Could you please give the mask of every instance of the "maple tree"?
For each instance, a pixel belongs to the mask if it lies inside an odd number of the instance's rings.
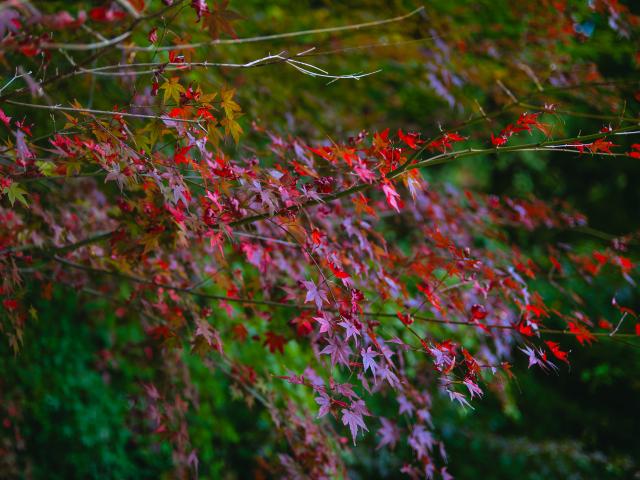
[[[315,87],[349,83],[346,96],[386,75],[374,68],[345,74],[317,64],[313,38],[412,22],[422,28],[428,9],[418,8],[390,18],[254,36],[239,36],[248,19],[227,1],[120,0],[39,5],[11,0],[0,9],[0,40],[4,82],[0,88],[0,115],[3,143],[0,152],[0,256],[3,339],[18,359],[30,329],[57,292],[75,292],[84,303],[104,299],[103,308],[142,333],[135,345],[115,345],[100,359],[107,364],[116,353],[154,371],[138,379],[135,420],[143,435],[170,443],[174,474],[183,478],[199,474],[199,444],[189,435],[189,412],[200,408],[189,377],[187,356],[230,379],[233,396],[266,410],[282,450],[265,454],[257,468],[265,475],[290,478],[336,478],[349,476],[344,451],[362,440],[398,456],[399,470],[410,478],[451,478],[445,445],[431,412],[435,400],[442,397],[464,409],[480,408],[486,391],[500,396],[513,380],[514,361],[548,373],[569,367],[574,350],[597,343],[638,337],[636,231],[611,236],[590,227],[586,217],[564,200],[492,194],[426,179],[432,167],[474,160],[563,154],[576,164],[639,159],[638,81],[610,78],[582,59],[577,45],[590,36],[590,24],[574,20],[582,11],[568,2],[514,2],[512,14],[538,34],[514,39],[497,27],[481,42],[453,29],[460,11],[437,14],[427,38],[435,44],[428,59],[406,39],[395,39],[407,62],[426,62],[427,81],[446,108],[438,120],[383,125],[354,120],[358,100],[324,119],[322,92],[309,101],[319,122],[273,121],[286,99],[262,107],[278,90],[252,92],[228,72],[276,76],[295,75]],[[640,65],[631,40],[637,38],[640,18],[619,2],[600,0],[586,8],[608,20],[610,29]],[[519,236],[542,231],[592,234],[604,240],[600,248],[587,250],[550,240],[530,250],[520,246]],[[251,59],[212,62],[214,47],[238,48],[283,39],[292,42],[286,50]],[[610,320],[589,318],[585,306],[592,291],[607,292]],[[528,44],[528,58],[507,55],[518,50],[521,41]],[[345,120],[327,139],[325,122],[335,123]],[[468,93],[486,91],[484,107]],[[17,429],[10,435],[12,448],[20,442]]]

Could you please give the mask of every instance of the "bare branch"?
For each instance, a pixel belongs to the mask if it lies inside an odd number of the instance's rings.
[[[413,16],[424,10],[424,7],[420,7],[406,14],[386,19],[342,26],[313,29],[252,37],[233,39],[219,39],[203,42],[180,45],[180,48],[199,48],[207,46],[250,43],[309,35],[364,29],[401,21]],[[109,40],[88,44],[60,43],[43,43],[41,47],[47,49],[88,50],[98,49],[118,44],[130,37],[132,32],[130,30],[122,34]],[[157,46],[151,45],[147,47],[143,47],[134,45],[118,45],[118,48],[128,51],[147,51],[151,52],[175,50],[177,46]],[[127,0],[120,0],[121,3]],[[142,17],[135,17],[139,19]]]
[[[10,100],[7,100],[6,103],[31,108],[58,111],[66,111],[78,113],[87,113],[99,115],[120,116],[125,117],[149,119],[166,120],[184,123],[192,123],[200,125],[201,121],[200,120],[173,118],[166,116],[151,115],[112,111],[91,109],[70,107],[65,107],[58,105],[43,105],[33,104]]]

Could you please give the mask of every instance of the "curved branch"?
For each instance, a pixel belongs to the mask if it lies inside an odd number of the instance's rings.
[[[57,262],[68,267],[92,273],[106,275],[124,279],[138,283],[189,295],[205,299],[250,305],[255,305],[313,311],[318,309],[315,305],[311,305],[242,298],[198,292],[191,289],[164,284],[115,271],[96,268],[76,263],[54,255],[53,259]],[[500,324],[481,324],[464,321],[448,320],[416,315],[412,318],[429,323],[464,326],[479,328],[492,328],[506,330],[515,330],[516,326]],[[363,315],[372,318],[397,318],[397,313],[363,311]],[[539,332],[563,335],[576,336],[575,333],[562,330],[542,328]],[[610,334],[601,332],[591,332],[595,336],[610,338]],[[323,310],[334,313],[340,313],[340,309],[330,308],[324,308]],[[634,334],[617,334],[616,337],[638,337]]]
[[[127,51],[144,51],[153,52],[174,50],[177,48],[199,48],[207,46],[237,44],[252,43],[309,35],[364,29],[401,21],[413,16],[424,10],[424,5],[406,14],[386,19],[342,26],[321,28],[275,34],[233,39],[219,39],[176,46],[156,46],[152,45],[145,47],[133,45],[118,45],[118,48]],[[83,50],[88,50],[97,49],[119,44],[131,35],[131,29],[120,36],[91,44],[57,43],[43,43],[41,48],[50,49]]]

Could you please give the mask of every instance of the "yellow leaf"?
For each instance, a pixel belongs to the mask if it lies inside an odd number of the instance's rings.
[[[180,94],[185,92],[184,86],[180,85],[178,77],[173,77],[166,82],[159,88],[164,90],[163,100],[166,105],[169,99],[173,99],[177,105],[180,100]]]
[[[225,132],[228,136],[230,134],[233,138],[236,144],[239,142],[239,137],[243,131],[241,125],[232,118],[224,118],[220,123],[224,126]]]
[[[200,103],[203,104],[207,104],[213,101],[217,95],[217,93],[216,92],[212,92],[214,93],[200,95],[202,96],[200,98]]]
[[[235,89],[223,89],[221,92],[222,99],[221,104],[225,112],[226,117],[232,119],[234,118],[234,112],[241,112],[241,107],[232,99],[235,94]]]
[[[223,138],[223,135],[219,129],[215,127],[214,123],[209,123],[208,128],[208,140],[214,147],[218,147],[221,139]]]

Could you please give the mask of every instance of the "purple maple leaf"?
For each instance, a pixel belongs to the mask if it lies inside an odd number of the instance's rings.
[[[311,367],[307,367],[303,373],[305,378],[308,379],[311,384],[315,387],[319,387],[324,385],[324,381]]]
[[[431,433],[425,429],[424,425],[416,425],[413,430],[408,440],[409,445],[414,449],[418,458],[426,456],[428,451],[431,451],[433,447],[433,437]]]
[[[467,406],[473,409],[473,408],[469,403],[463,394],[451,390],[447,390],[448,393],[450,397],[451,401],[457,401],[462,407]]]
[[[335,387],[336,392],[351,399],[352,399],[357,396],[353,390],[352,385],[347,383],[343,383],[345,384],[336,384]]]
[[[399,404],[399,414],[408,413],[406,414],[413,415],[414,407],[412,403],[403,395],[398,395],[397,399]]]
[[[448,467],[443,467],[440,472],[443,480],[454,480],[454,477],[450,474],[448,473],[447,468]]]
[[[6,8],[3,8],[0,12],[0,39],[4,37],[6,33],[11,32],[17,32],[19,29],[19,23],[20,15],[15,9],[9,8],[5,5],[2,6]]]
[[[389,384],[392,388],[398,388],[400,385],[400,381],[396,375],[387,365],[383,364],[381,367],[380,365],[378,370],[379,378],[383,380],[387,380]]]
[[[327,333],[330,337],[333,333],[333,326],[332,322],[327,315],[323,314],[322,316],[313,317],[314,320],[319,323],[320,326],[319,333]]]
[[[468,389],[471,395],[472,400],[475,396],[482,397],[483,393],[483,392],[477,384],[470,379],[465,379],[463,382]]]
[[[317,418],[320,418],[326,415],[330,410],[331,404],[331,400],[329,396],[325,393],[321,393],[321,396],[315,398],[316,403],[320,406]]]
[[[348,425],[350,429],[354,445],[356,444],[355,440],[358,433],[358,429],[362,429],[364,431],[368,431],[363,419],[362,413],[356,412],[352,410],[346,409],[342,409],[342,419],[343,425]]]
[[[346,339],[347,341],[353,336],[355,340],[356,348],[358,344],[358,336],[361,336],[360,332],[355,325],[351,322],[345,319],[337,325],[339,325],[346,329],[345,335],[346,333]]]
[[[324,289],[320,288],[311,280],[309,281],[301,281],[307,290],[305,301],[305,304],[309,302],[314,301],[318,309],[321,309],[323,302],[328,302],[326,291]]]
[[[331,362],[333,367],[338,363],[344,364],[345,366],[349,366],[349,357],[351,353],[351,350],[346,342],[342,342],[335,339],[330,339],[328,344],[319,354],[327,354],[331,355]]]
[[[366,351],[363,349],[361,350],[361,354],[363,361],[363,369],[365,373],[369,369],[370,369],[375,378],[375,376],[378,369],[378,366],[374,358],[380,354],[376,352],[369,346]]]
[[[380,441],[377,447],[378,450],[384,446],[388,445],[392,448],[394,448],[400,436],[397,426],[392,422],[384,417],[380,417],[380,419],[382,426],[377,432],[381,437]]]

